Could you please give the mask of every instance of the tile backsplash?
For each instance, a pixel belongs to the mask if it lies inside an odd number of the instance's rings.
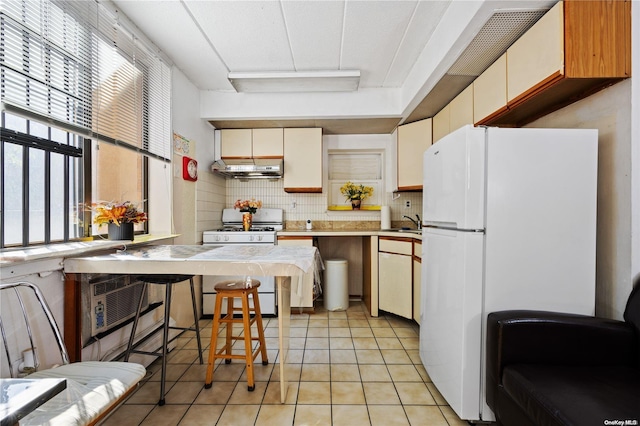
[[[283,208],[286,222],[294,222],[310,220],[317,222],[344,221],[348,222],[361,221],[380,221],[380,211],[327,211],[327,194],[316,194],[286,193],[283,188],[283,180],[258,179],[245,181],[231,179],[226,181],[226,207],[232,207],[237,199],[247,199],[254,198],[262,201],[264,207],[275,208]],[[422,215],[422,192],[405,192],[403,193],[386,193],[385,202],[391,208],[391,221],[393,227],[407,226],[411,227],[415,226],[409,220],[401,218],[405,215],[415,218],[416,213]],[[407,201],[411,203],[411,207],[406,207]]]

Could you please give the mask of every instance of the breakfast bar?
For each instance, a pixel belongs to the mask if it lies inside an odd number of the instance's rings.
[[[119,251],[109,254],[65,259],[64,264],[64,271],[68,274],[99,273],[136,274],[232,275],[257,276],[276,276],[278,311],[280,385],[281,400],[284,404],[288,384],[285,377],[285,367],[289,346],[289,332],[291,277],[302,275],[311,271],[319,272],[317,266],[320,260],[317,248],[313,247],[257,246],[226,246],[215,248],[208,246],[186,245],[160,245]]]

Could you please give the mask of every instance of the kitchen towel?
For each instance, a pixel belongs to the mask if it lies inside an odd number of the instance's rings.
[[[391,229],[391,216],[390,207],[388,206],[381,206],[381,229],[385,230],[386,229]]]

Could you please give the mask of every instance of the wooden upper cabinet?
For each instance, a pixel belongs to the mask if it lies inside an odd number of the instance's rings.
[[[507,59],[505,53],[498,59],[473,82],[473,104],[474,124],[489,118],[493,115],[497,115],[505,112],[507,107]]]
[[[449,132],[452,132],[465,125],[474,123],[473,116],[473,85],[471,84],[450,102],[449,107],[450,107],[449,116]]]
[[[224,161],[229,162],[251,163],[253,154],[252,151],[252,129],[221,129],[221,157]]]
[[[285,192],[304,193],[322,193],[322,128],[284,128],[284,170],[283,183]]]
[[[475,124],[520,126],[587,96],[620,80],[631,76],[631,1],[597,1],[565,0],[558,3],[551,9],[507,50],[507,109],[497,114],[490,113],[484,118],[477,120]]]
[[[430,147],[432,143],[432,120],[430,118],[399,126],[398,125],[397,138],[397,165],[398,191],[421,191],[423,187],[423,152]]]
[[[565,76],[572,78],[625,78],[631,76],[631,0],[592,1],[572,0],[564,0]]]
[[[260,129],[253,129],[252,136],[252,146],[254,159],[276,159],[283,158],[284,154],[283,149],[283,136],[284,132],[282,128],[264,128]]]
[[[437,113],[433,118],[433,133],[433,143],[435,143],[440,139],[450,133],[450,106],[448,103],[444,108]]]

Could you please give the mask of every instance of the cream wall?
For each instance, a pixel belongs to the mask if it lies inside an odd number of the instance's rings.
[[[188,157],[198,160],[198,172],[199,178],[196,182],[184,180],[182,176],[182,156],[174,152],[172,160],[173,180],[173,197],[172,204],[174,232],[181,235],[174,240],[174,244],[198,244],[202,242],[202,233],[199,231],[200,227],[209,225],[205,218],[209,216],[200,209],[203,205],[214,210],[216,206],[213,200],[222,199],[216,186],[211,183],[206,170],[213,154],[214,128],[200,118],[199,107],[199,91],[175,65],[172,70],[172,130],[190,141]],[[187,326],[193,324],[193,315],[189,287],[186,283],[174,287],[171,316],[175,319],[178,325]],[[196,302],[201,313],[201,278],[196,276]]]
[[[190,141],[190,149],[187,156],[198,161],[198,172],[199,178],[197,182],[187,181],[182,178],[182,155],[173,152],[173,203],[174,231],[182,235],[175,240],[176,244],[196,244],[202,241],[201,232],[198,231],[199,225],[206,226],[206,217],[199,219],[200,199],[210,202],[215,201],[217,192],[208,186],[216,187],[207,177],[207,170],[213,158],[213,150],[214,128],[207,122],[200,118],[199,102],[200,92],[175,65],[172,70],[172,130]],[[215,205],[209,205],[210,208],[215,209]],[[205,222],[201,225],[200,220]]]
[[[632,168],[631,101],[631,89],[632,83],[630,79],[624,81],[533,122],[526,127],[575,128],[596,128],[599,132],[597,237],[596,264],[596,315],[605,317],[621,319],[633,282],[631,238],[632,210],[632,191],[631,172]],[[637,137],[634,143],[638,143]]]
[[[640,285],[640,119],[640,79],[639,75],[640,53],[640,43],[631,43],[632,78],[619,83],[588,98],[557,111],[532,123],[530,127],[594,127],[599,129],[598,220],[596,274],[596,312],[599,316],[622,319],[628,296],[634,285]],[[631,4],[632,40],[640,40],[640,2],[634,0]]]

